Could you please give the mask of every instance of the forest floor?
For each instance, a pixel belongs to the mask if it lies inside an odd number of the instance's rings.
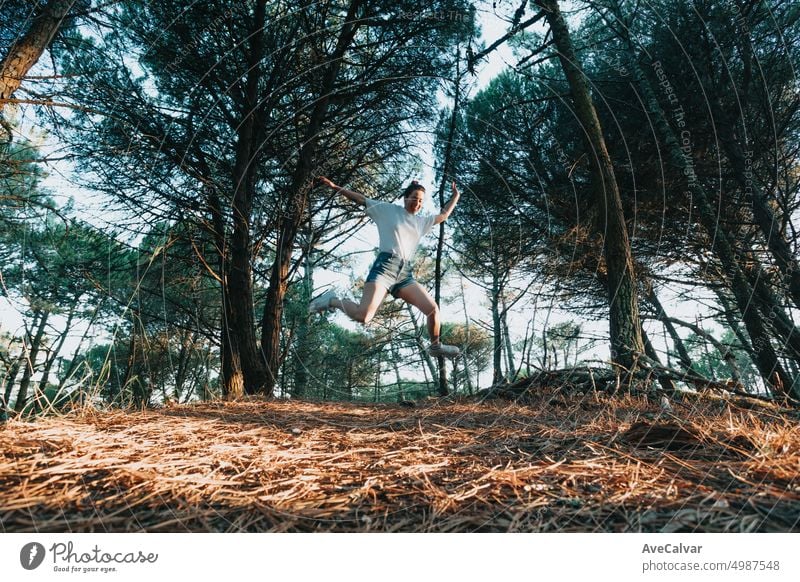
[[[521,401],[433,398],[408,408],[400,405],[272,400],[206,403],[132,412],[86,410],[25,422],[13,420],[0,427],[0,531],[11,532],[210,532],[359,531],[446,532],[592,532],[797,531],[800,526],[800,431],[797,412],[771,406],[705,398],[673,402],[671,414],[639,397],[612,398],[603,394],[567,395],[555,391],[541,391]]]

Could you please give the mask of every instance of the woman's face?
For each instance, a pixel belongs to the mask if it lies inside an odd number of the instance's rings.
[[[416,214],[422,207],[424,202],[425,194],[424,190],[418,189],[412,192],[406,197],[404,199],[404,206],[407,211],[412,214]]]

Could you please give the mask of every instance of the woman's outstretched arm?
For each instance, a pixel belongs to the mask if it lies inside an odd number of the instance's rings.
[[[336,190],[343,195],[352,201],[360,205],[366,205],[366,198],[363,194],[343,188],[334,184],[331,180],[323,176],[317,178],[318,182]]]
[[[445,206],[441,211],[435,218],[434,224],[439,224],[447,219],[450,215],[454,209],[459,199],[460,195],[458,190],[454,181],[451,183],[452,191],[452,196]]]

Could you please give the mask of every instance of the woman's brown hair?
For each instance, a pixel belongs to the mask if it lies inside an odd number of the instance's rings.
[[[416,180],[412,180],[412,181],[405,189],[403,193],[403,198],[407,198],[414,192],[418,190],[425,192],[425,188]]]

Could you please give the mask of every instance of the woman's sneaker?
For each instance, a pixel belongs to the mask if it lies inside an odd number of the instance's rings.
[[[455,346],[439,343],[437,344],[431,344],[427,350],[430,355],[434,357],[439,357],[454,358],[460,355],[460,349]]]
[[[320,313],[330,308],[330,301],[335,297],[335,293],[331,288],[327,291],[310,301],[308,309],[310,314]]]

